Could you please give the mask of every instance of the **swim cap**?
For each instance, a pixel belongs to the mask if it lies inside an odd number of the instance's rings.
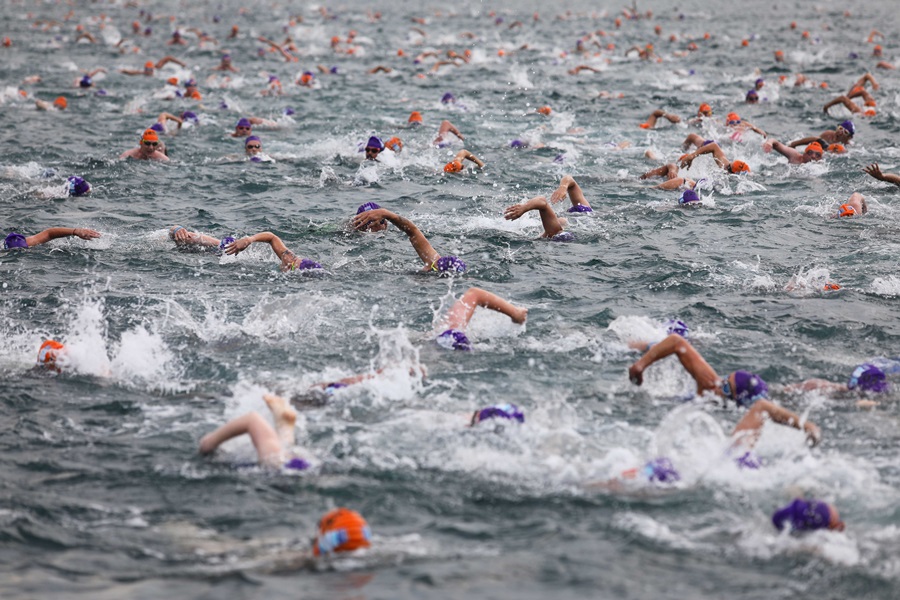
[[[552,236],[549,240],[555,242],[569,242],[574,241],[575,237],[573,233],[568,231],[561,231],[556,234]]]
[[[360,214],[367,211],[382,208],[377,203],[373,202],[366,202],[358,207],[356,214]]]
[[[463,170],[463,162],[457,159],[454,159],[446,164],[443,168],[443,171],[447,173],[455,173],[459,172]]]
[[[515,420],[520,423],[524,423],[525,418],[523,413],[516,404],[507,403],[506,404],[494,405],[475,411],[472,421],[473,425],[488,419],[497,418],[511,420]]]
[[[329,69],[329,73],[334,74],[338,74],[338,66],[334,65],[336,66],[331,66]]]
[[[83,88],[87,88],[92,86],[93,82],[90,76],[86,74],[83,77],[79,82],[79,86]]]
[[[38,365],[46,368],[50,368],[58,371],[57,360],[62,350],[65,348],[63,344],[51,339],[49,339],[44,341],[40,347],[37,361]]]
[[[254,135],[250,135],[252,136],[248,136],[245,140],[245,148],[250,142],[255,141],[260,142],[261,145],[261,141],[259,137]]]
[[[149,141],[154,142],[159,140],[157,132],[152,129],[148,129],[143,132],[142,141]]]
[[[864,111],[863,115],[869,117],[873,117],[877,114],[874,108],[868,108]]]
[[[257,163],[262,162],[263,162],[263,158],[257,155],[254,155],[249,158],[249,161]]]
[[[285,107],[283,110],[283,114],[286,116],[290,116],[296,114],[296,111],[291,107]]]
[[[837,291],[841,289],[841,287],[839,284],[832,282],[826,282],[823,287],[823,291]]]
[[[552,113],[552,110],[550,106],[545,105],[537,109],[536,113],[537,112],[543,115],[548,116]]]
[[[888,389],[888,383],[884,372],[873,364],[866,363],[856,367],[851,376],[847,384],[848,389],[853,390],[859,388],[861,391],[877,393],[883,392]]]
[[[851,137],[855,134],[855,126],[851,120],[846,120],[838,125],[849,133]]]
[[[416,111],[412,111],[408,119],[408,123],[419,123],[419,124],[423,122],[423,118],[420,112]]]
[[[734,398],[738,406],[749,406],[757,400],[768,397],[768,387],[765,381],[756,374],[740,370],[734,372],[735,387],[734,391]]]
[[[832,153],[841,154],[846,152],[846,148],[842,144],[838,143],[834,143],[827,146],[827,151]]]
[[[305,470],[311,467],[310,463],[303,459],[295,457],[285,464],[284,467],[285,469],[296,470]]]
[[[384,144],[381,139],[376,136],[371,136],[368,141],[366,145],[367,149],[369,147],[376,148],[380,150],[384,150]]]
[[[151,61],[147,61],[144,66],[145,69],[153,69],[155,66],[153,62]]]
[[[760,78],[758,78],[754,83],[754,85],[759,86],[761,83],[764,84],[764,79]]]
[[[65,97],[59,96],[53,101],[53,105],[61,109],[66,109],[67,107],[67,100]]]
[[[191,87],[196,87],[197,85],[196,80],[192,78],[188,80],[184,83],[184,84],[186,88]]]
[[[236,124],[235,128],[240,127],[251,128],[252,124],[249,119],[245,118],[241,118]]]
[[[443,95],[441,99],[441,103],[445,104],[455,102],[455,97],[452,93],[448,92]]]
[[[731,111],[726,117],[727,124],[731,125],[735,125],[741,123],[741,119],[737,113]]]
[[[321,264],[311,259],[303,258],[299,263],[295,263],[291,265],[290,270],[308,270],[321,269],[323,268]]]
[[[399,137],[391,137],[386,143],[385,141],[385,146],[395,152],[400,152],[403,148],[403,144]]]
[[[852,205],[848,204],[842,204],[838,210],[838,217],[851,217],[856,214],[856,210]]]
[[[174,86],[178,86],[178,78],[176,77],[171,77],[166,80],[167,84]]]
[[[690,189],[685,189],[681,195],[678,200],[679,204],[688,204],[696,202],[700,202],[700,198],[698,194],[694,190]]]
[[[199,121],[198,117],[195,112],[189,111],[184,111],[181,116],[182,120],[186,121],[190,121],[194,123],[198,123]]]
[[[676,319],[670,319],[665,324],[667,335],[676,334],[687,339],[689,330],[688,326],[683,321]]]
[[[510,147],[515,148],[526,148],[528,147],[528,143],[522,140],[517,139],[510,141]]]
[[[712,109],[710,105],[705,103],[704,103],[699,106],[698,112],[704,115],[708,116],[712,114]]]
[[[165,131],[165,126],[161,123],[158,122],[151,125],[149,129],[151,129],[159,133],[161,133]]]
[[[68,194],[71,196],[81,196],[91,191],[91,185],[82,178],[77,176],[71,176],[67,178],[68,186]]]
[[[744,469],[751,469],[755,470],[761,468],[762,463],[758,456],[751,450],[749,450],[740,456],[734,459],[734,461],[739,468]]]
[[[444,348],[449,349],[467,351],[471,350],[470,342],[464,332],[454,329],[448,329],[440,334],[435,340],[437,344]]]
[[[779,530],[783,530],[786,522],[793,531],[807,531],[828,528],[831,520],[830,510],[826,503],[815,500],[806,500],[797,498],[790,504],[776,511],[772,517],[773,525]]]
[[[731,173],[750,172],[750,168],[748,164],[740,160],[736,160],[731,163]]]
[[[366,548],[370,546],[371,532],[369,527],[364,518],[358,513],[346,508],[337,508],[324,515],[319,522],[319,529],[317,537],[313,543],[313,555],[318,556],[335,552],[342,552],[351,551],[361,548]]]
[[[570,207],[567,211],[569,213],[588,213],[593,212],[592,208],[589,206],[581,204],[577,204]]]
[[[674,467],[669,459],[664,457],[659,457],[648,462],[644,467],[642,471],[650,482],[667,483],[673,483],[680,480],[680,475]]]
[[[234,237],[226,236],[221,239],[218,248],[220,252],[224,252],[226,247],[227,246],[234,243],[236,241]]]
[[[466,272],[467,266],[462,260],[455,256],[449,255],[447,256],[443,256],[433,263],[431,267],[432,269],[441,273],[450,272]]]
[[[805,152],[809,152],[810,151],[822,153],[823,149],[820,143],[815,141],[806,146]]]
[[[300,83],[303,84],[307,85],[311,83],[313,81],[314,75],[312,72],[307,71],[302,74],[300,78]]]
[[[4,249],[23,248],[28,248],[28,245],[25,236],[14,232],[10,232],[6,237],[4,241]]]
[[[754,89],[750,89],[747,93],[745,97],[745,100],[750,102],[754,101],[758,101],[759,97],[757,91]]]

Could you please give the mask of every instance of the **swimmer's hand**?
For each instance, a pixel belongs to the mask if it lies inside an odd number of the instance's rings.
[[[517,324],[525,324],[527,317],[528,309],[524,308],[517,308],[510,316],[513,322]]]
[[[879,165],[876,163],[874,163],[864,168],[864,172],[876,179],[884,181],[884,176],[880,169]]]
[[[520,204],[507,207],[504,212],[504,216],[506,220],[515,220],[521,217],[526,212],[525,206]]]
[[[692,162],[697,156],[693,153],[689,153],[681,156],[679,160],[680,166],[683,168],[690,168]]]
[[[189,243],[193,242],[193,234],[183,227],[177,226],[172,232],[172,236],[174,240],[178,243]]]
[[[371,222],[377,222],[382,220],[388,215],[392,215],[392,212],[380,208],[363,212],[353,217],[351,221],[351,226],[358,231],[364,231]]]
[[[804,430],[806,434],[807,442],[810,447],[815,447],[821,440],[821,432],[818,426],[811,422],[807,421],[804,425]]]
[[[237,255],[248,247],[252,242],[251,237],[243,237],[230,244],[225,247],[225,253],[228,255]]]
[[[643,379],[643,368],[636,363],[629,368],[629,375],[630,381],[634,384],[638,386],[642,385]]]
[[[85,240],[95,239],[101,237],[100,233],[94,230],[83,228],[77,228],[73,230],[73,234],[78,237]]]

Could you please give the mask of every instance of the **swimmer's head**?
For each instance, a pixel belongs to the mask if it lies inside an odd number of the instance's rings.
[[[815,159],[821,159],[824,151],[821,144],[815,141],[806,146],[803,154]]]
[[[384,143],[376,136],[371,136],[367,142],[365,148],[364,148],[367,160],[376,158],[384,149]]]
[[[879,368],[871,364],[866,363],[856,367],[851,376],[847,384],[848,389],[853,390],[858,389],[864,392],[880,393],[888,390],[889,385],[884,372]]]
[[[664,457],[660,457],[648,462],[644,467],[642,471],[650,482],[668,484],[680,481],[680,475],[668,458]]]
[[[507,404],[494,405],[475,411],[470,422],[470,426],[474,426],[483,421],[490,419],[499,419],[514,420],[524,424],[525,419],[524,414],[516,404],[507,403]]]
[[[91,185],[81,177],[75,176],[71,176],[67,178],[67,184],[68,194],[71,196],[81,196],[91,192]]]
[[[247,118],[242,118],[235,124],[235,133],[239,135],[249,135],[252,129],[252,125],[251,121]]]
[[[772,517],[772,522],[777,529],[782,530],[787,523],[791,530],[796,532],[811,531],[821,529],[829,529],[843,531],[845,525],[840,519],[837,510],[828,503],[812,499],[808,500],[797,498],[790,504],[776,511]]]
[[[283,114],[286,116],[290,116],[296,114],[296,111],[291,107],[285,107],[283,110]]]
[[[245,152],[249,155],[255,155],[261,153],[261,141],[259,137],[254,135],[250,135],[245,140]]]
[[[700,105],[698,112],[698,116],[706,116],[708,117],[713,115],[713,111],[710,105],[706,103]]]
[[[195,124],[199,123],[199,119],[196,113],[189,111],[184,111],[181,116],[183,121],[188,121]]]
[[[225,251],[226,247],[232,244],[236,241],[234,237],[230,236],[226,236],[221,239],[219,245],[218,244],[219,253],[223,253]]]
[[[731,111],[726,117],[726,123],[729,125],[737,125],[741,123],[741,119],[737,113]]]
[[[419,111],[412,111],[408,119],[408,123],[414,125],[421,125],[423,121],[423,117]]]
[[[592,208],[589,206],[581,204],[577,204],[570,207],[567,211],[569,213],[589,213],[593,212]]]
[[[298,270],[318,270],[323,269],[321,264],[311,259],[305,258],[301,259],[296,259],[288,265],[285,270],[291,271]]]
[[[552,110],[550,106],[545,105],[537,109],[536,112],[543,115],[548,116],[552,113]]]
[[[684,338],[688,338],[689,328],[683,321],[676,319],[670,319],[665,324],[665,328],[667,335],[676,334]]]
[[[454,173],[461,172],[464,167],[462,161],[457,159],[455,159],[444,165],[443,170],[446,173]]]
[[[728,167],[729,172],[735,174],[746,172],[746,173],[750,173],[750,167],[746,162],[738,160],[734,160]]]
[[[510,147],[513,148],[520,149],[524,148],[528,148],[529,144],[525,141],[517,139],[510,141]]]
[[[760,78],[758,78],[755,82],[754,84],[756,89],[758,90],[762,88],[765,84],[764,79]]]
[[[40,347],[37,362],[38,366],[57,371],[60,371],[57,362],[66,347],[61,343],[52,339],[48,339],[43,342]]]
[[[848,136],[852,138],[855,134],[855,127],[854,123],[850,120],[845,120],[844,122],[840,123],[837,127],[838,130],[843,130]]]
[[[471,344],[464,332],[454,329],[448,329],[437,336],[435,340],[438,345],[444,348],[449,349],[465,351],[471,351]]]
[[[432,270],[442,274],[447,273],[461,273],[467,271],[467,264],[457,257],[452,255],[447,256],[443,256],[436,260],[431,266]]]
[[[145,71],[151,71],[155,68],[155,64],[151,61],[147,61],[144,66]]]
[[[745,100],[747,103],[754,104],[759,102],[759,97],[757,91],[754,89],[750,89],[745,96]]]
[[[18,233],[13,232],[8,234],[4,240],[3,247],[5,250],[17,248],[28,248],[28,245],[25,236]]]
[[[692,189],[685,189],[681,195],[678,200],[679,204],[684,205],[693,203],[697,203],[701,202],[699,195]]]
[[[157,132],[152,129],[148,129],[143,132],[141,140],[141,145],[150,149],[152,148],[154,151],[159,144],[159,138]]]
[[[88,88],[92,86],[93,84],[92,78],[88,75],[86,73],[79,82],[79,86],[83,88]]]
[[[403,148],[403,143],[397,136],[391,138],[385,142],[385,147],[386,147],[397,153],[401,152]]]
[[[387,228],[388,224],[385,218],[378,221],[373,220],[375,219],[370,219],[360,228],[366,231],[375,232],[382,231]],[[374,202],[366,202],[358,207],[356,214],[358,215],[371,210],[381,209],[380,205]]]
[[[173,76],[173,77],[168,78],[166,81],[167,84],[173,86],[177,86],[179,81],[178,78]]]
[[[337,508],[324,515],[320,520],[317,536],[313,542],[313,555],[318,556],[325,554],[353,551],[362,548],[369,548],[372,535],[370,528],[363,517],[358,513],[346,508]]]
[[[828,145],[827,152],[838,154],[842,154],[846,152],[846,149],[844,145],[839,143],[835,143]]]
[[[314,74],[309,71],[305,71],[301,76],[299,80],[300,85],[307,85],[307,86],[312,84],[314,80]]]
[[[67,107],[67,99],[62,96],[58,96],[53,102],[53,106],[54,106],[61,110],[65,110]]]
[[[454,103],[456,100],[455,96],[452,93],[448,92],[443,95],[441,99],[441,103],[445,104]]]
[[[749,406],[759,399],[768,398],[768,387],[766,383],[760,376],[746,371],[738,370],[733,373],[734,385],[731,391],[731,396],[739,406]]]
[[[575,237],[573,233],[569,231],[561,231],[549,238],[549,241],[558,242],[570,242],[574,241]]]

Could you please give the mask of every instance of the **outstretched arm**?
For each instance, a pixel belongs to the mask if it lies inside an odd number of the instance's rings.
[[[459,139],[464,141],[464,136],[460,133],[457,127],[447,120],[443,120],[439,128],[439,131],[437,137],[438,139],[442,138],[444,134],[448,133],[452,133]]]
[[[463,160],[468,160],[474,162],[478,168],[482,168],[486,165],[482,160],[466,149],[462,149],[455,155],[454,160],[462,161]]]
[[[494,294],[479,288],[473,287],[467,290],[460,299],[456,301],[442,321],[442,329],[456,329],[464,332],[477,307],[482,307],[499,312],[511,318],[514,323],[523,324],[527,317],[527,309],[518,307]]]
[[[582,190],[573,177],[569,175],[565,175],[561,180],[558,188],[552,194],[550,199],[552,204],[561,201],[568,195],[573,206],[580,205],[590,207],[589,203],[584,196]]]
[[[698,394],[709,390],[719,392],[721,379],[695,348],[686,340],[677,334],[671,334],[661,342],[652,346],[644,355],[629,368],[629,377],[634,384],[641,385],[643,380],[643,371],[653,363],[675,353],[682,365],[696,381]]]
[[[541,237],[550,238],[564,230],[562,224],[545,197],[539,196],[528,200],[524,203],[510,206],[505,209],[504,215],[507,220],[516,220],[526,213],[533,210],[537,210],[540,215],[544,231]]]
[[[191,232],[178,224],[169,229],[169,237],[178,245],[194,245],[214,247],[220,245],[220,240],[198,232]]]
[[[837,104],[843,104],[847,109],[853,113],[858,113],[863,112],[851,99],[844,95],[841,95],[825,104],[823,108],[823,112],[828,113],[828,109],[833,106]]]
[[[800,139],[789,142],[787,145],[792,148],[799,146],[805,146],[815,141],[818,141],[819,138],[815,136],[805,137]]]
[[[769,143],[772,149],[784,156],[792,163],[800,161],[802,154],[797,150],[776,140]]]
[[[31,247],[49,242],[54,239],[75,236],[87,240],[98,238],[102,235],[98,232],[90,229],[80,228],[68,228],[56,227],[47,229],[37,234],[26,238],[26,243]]]
[[[171,62],[177,64],[182,67],[186,69],[186,63],[172,56],[166,56],[159,60],[156,64],[156,68],[160,69],[167,64]]]
[[[255,242],[261,242],[268,243],[278,258],[283,261],[284,255],[290,251],[278,236],[270,232],[262,232],[256,234],[238,239],[233,243],[228,245],[225,250],[227,255],[234,255],[238,254]]]
[[[874,163],[863,169],[865,172],[874,178],[883,181],[895,184],[895,185],[900,186],[900,175],[891,173],[882,173],[878,164]]]
[[[766,420],[770,419],[777,423],[806,431],[807,438],[811,445],[816,445],[821,439],[820,429],[811,421],[807,421],[801,426],[801,418],[796,414],[767,400],[760,399],[755,402],[734,428],[732,436],[740,436],[739,442],[751,446],[755,443]]]
[[[394,225],[408,236],[411,244],[427,268],[432,265],[441,257],[414,223],[386,209],[380,208],[374,210],[366,211],[355,216],[351,222],[354,229],[362,230],[369,221],[377,221],[385,219]]]
[[[682,167],[689,168],[694,160],[699,156],[705,154],[713,154],[715,161],[721,168],[725,168],[730,162],[716,142],[712,142],[703,146],[692,152],[684,155],[680,159],[680,163]]]

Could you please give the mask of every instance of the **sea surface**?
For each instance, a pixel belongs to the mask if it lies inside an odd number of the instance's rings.
[[[853,397],[786,393],[782,386],[812,377],[844,382],[859,362],[900,355],[899,190],[861,172],[874,161],[886,172],[900,172],[900,81],[896,71],[876,69],[868,34],[878,29],[885,60],[900,64],[896,2],[640,2],[653,18],[623,19],[621,2],[437,2],[243,3],[236,0],[78,3],[1,1],[0,34],[13,42],[0,50],[0,229],[31,235],[53,226],[96,228],[100,240],[61,239],[27,251],[0,251],[0,541],[0,597],[10,598],[492,598],[891,599],[900,596],[900,391],[885,394],[873,410],[859,410]],[[658,341],[669,318],[685,320],[693,343],[720,374],[746,368],[768,380],[775,400],[821,426],[824,440],[811,450],[797,430],[767,425],[756,449],[765,467],[741,471],[727,457],[728,437],[741,411],[693,398],[693,382],[672,358],[650,368],[640,389],[629,382],[630,340]],[[266,415],[265,391],[300,401],[297,452],[315,465],[305,474],[262,471],[246,438],[232,441],[211,459],[196,454],[200,436],[251,409]],[[877,117],[855,119],[856,135],[848,153],[799,167],[764,151],[756,133],[732,140],[722,121],[731,110],[784,142],[833,128],[850,113],[821,107],[869,69],[879,81]],[[685,174],[702,183],[702,206],[687,210],[639,174],[682,155],[681,142],[690,131],[721,141],[724,152],[751,165],[747,176],[729,176],[703,156]],[[426,274],[403,233],[357,234],[347,227],[358,206],[371,200],[416,222],[441,254],[458,254],[470,268],[453,279]],[[280,273],[270,248],[259,243],[237,257],[177,250],[166,234],[175,223],[219,238],[274,231],[296,254],[322,263],[323,274]],[[434,345],[433,332],[443,310],[473,285],[529,308],[524,327],[488,310],[477,312],[468,330],[473,352],[450,352]],[[564,174],[574,175],[595,212],[569,218],[570,244],[543,241],[537,214],[504,221],[504,207],[553,191]],[[372,549],[314,563],[305,558],[320,515],[340,505],[363,513],[375,534]],[[799,494],[833,502],[848,525],[845,531],[793,536],[774,530],[769,515]],[[197,112],[200,123],[164,135],[169,164],[117,160],[162,113]],[[676,486],[600,484],[657,456],[670,456],[683,476]],[[255,130],[272,162],[246,162],[233,124],[246,115],[275,121]],[[68,344],[71,364],[58,376],[34,369],[38,346],[50,336]],[[523,408],[526,423],[467,426],[472,410],[509,401]],[[312,384],[380,370],[371,380],[336,392],[323,407],[304,404]],[[403,151],[366,164],[360,150],[371,135],[402,138]],[[441,167],[463,146],[486,161],[486,169],[448,176]],[[855,190],[865,195],[871,211],[859,219],[830,218]],[[281,42],[289,33],[299,48],[297,63],[267,51],[258,35]],[[466,141],[436,149],[431,141],[444,118],[458,126]],[[167,78],[198,79],[202,101],[174,98]],[[469,64],[438,66],[421,52],[472,51]],[[148,77],[120,74],[168,55],[181,59]],[[66,176],[82,176],[94,186],[88,197],[65,196]],[[638,126],[657,107],[681,116],[647,131]],[[34,100],[68,99],[67,111],[37,111]],[[240,71],[229,76],[212,70],[226,50]],[[649,43],[663,60],[642,61],[629,47]],[[715,116],[698,126],[686,123],[705,101]],[[761,104],[746,106],[743,95],[762,77]],[[284,95],[263,97],[270,74],[281,78]],[[101,68],[91,90],[75,86],[83,71]],[[294,84],[304,70],[317,73],[312,89]],[[414,109],[425,116],[422,128],[405,128]],[[189,46],[165,45],[179,27]],[[193,27],[219,40],[201,45]],[[76,41],[80,25],[98,42]],[[132,21],[152,34],[134,37]],[[592,33],[581,56],[575,42]],[[796,72],[813,83],[794,87]],[[578,64],[598,69],[569,75]]]

